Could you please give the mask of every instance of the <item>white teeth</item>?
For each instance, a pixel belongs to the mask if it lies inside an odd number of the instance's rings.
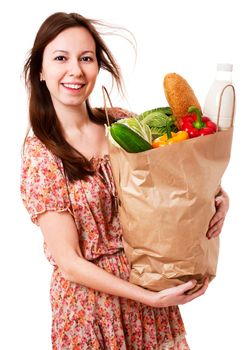
[[[65,87],[73,89],[78,89],[82,87],[82,84],[63,84]]]

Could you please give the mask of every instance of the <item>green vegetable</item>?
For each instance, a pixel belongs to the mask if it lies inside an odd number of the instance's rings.
[[[133,117],[129,118],[125,118],[118,121],[116,122],[124,124],[134,131],[146,140],[147,142],[152,143],[152,136],[151,131],[148,125],[146,124],[141,123],[137,118]]]
[[[141,114],[136,117],[140,121],[142,125],[148,125],[151,131],[152,137],[154,139],[161,136],[166,133],[166,126],[168,121],[172,132],[177,132],[178,130],[176,124],[176,118],[172,115],[172,111],[170,107],[160,107],[162,108],[158,108],[147,111]]]
[[[136,153],[152,149],[152,145],[143,138],[137,133],[124,124],[120,123],[117,122],[112,124],[109,129],[112,137],[123,149],[130,153]]]
[[[172,111],[170,107],[161,107],[153,109],[152,109],[144,112],[137,116],[137,118],[141,121],[145,118],[151,113],[154,112],[162,112],[160,113],[164,114],[168,116],[172,115]]]

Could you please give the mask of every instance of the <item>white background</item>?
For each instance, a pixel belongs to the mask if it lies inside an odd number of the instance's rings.
[[[1,149],[1,252],[0,257],[1,275],[0,304],[1,329],[0,348],[6,350],[22,349],[29,350],[50,350],[50,322],[49,285],[51,267],[43,255],[42,236],[38,228],[31,223],[21,201],[19,193],[20,159],[21,147],[27,124],[27,109],[26,94],[21,76],[23,63],[27,52],[31,47],[38,27],[47,16],[56,11],[78,12],[87,17],[98,19],[129,29],[134,35],[138,44],[136,63],[133,48],[121,37],[108,38],[108,42],[122,69],[127,90],[127,100],[121,101],[117,95],[111,95],[114,103],[138,112],[167,104],[162,89],[163,76],[169,72],[177,72],[187,79],[202,104],[215,74],[216,62],[229,62],[234,64],[233,80],[237,93],[237,104],[235,128],[231,161],[223,179],[223,186],[229,194],[231,202],[222,235],[218,274],[203,297],[181,307],[190,345],[192,350],[222,350],[251,349],[251,256],[251,170],[249,166],[251,162],[251,67],[252,57],[250,53],[252,25],[249,1],[217,1],[188,1],[116,1],[111,0],[67,1],[10,1],[1,4],[1,19],[0,23],[1,47],[0,63],[1,75]],[[98,88],[94,101],[97,105],[102,105],[101,94]]]

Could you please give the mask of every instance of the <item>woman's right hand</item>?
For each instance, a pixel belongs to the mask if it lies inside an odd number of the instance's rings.
[[[189,302],[198,297],[204,294],[208,286],[209,281],[207,277],[204,282],[203,286],[197,291],[189,295],[184,293],[195,287],[196,283],[196,281],[194,280],[190,281],[179,286],[166,289],[159,292],[150,292],[152,293],[149,297],[149,303],[148,301],[149,306],[156,307],[166,307],[176,305],[182,305]]]

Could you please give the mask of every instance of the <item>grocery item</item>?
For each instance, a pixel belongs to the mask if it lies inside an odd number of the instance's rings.
[[[183,77],[178,74],[174,73],[168,73],[164,78],[164,89],[165,95],[169,105],[171,108],[174,115],[179,118],[183,116],[187,113],[188,108],[193,105],[197,107],[201,112],[201,107],[195,95],[193,90],[188,83]]]
[[[219,105],[220,109],[219,130],[224,130],[230,128],[232,125],[234,112],[234,108],[235,98],[234,91],[232,87],[232,72],[233,68],[232,64],[217,64],[217,70],[215,79],[212,84],[208,92],[205,102],[203,111],[205,116],[209,117],[213,122],[217,123]]]
[[[188,110],[188,114],[181,118],[180,122],[179,123],[179,130],[183,130],[188,132],[190,138],[212,134],[216,132],[216,124],[212,122],[209,118],[205,117],[202,117],[202,114],[198,108],[194,106],[190,106]]]
[[[172,137],[168,138],[166,133],[162,136],[158,138],[153,141],[152,146],[154,148],[162,147],[175,143],[185,140],[189,138],[188,133],[185,131],[178,131],[177,133],[171,132],[171,136]]]
[[[172,115],[172,111],[170,107],[166,106],[167,107],[161,107],[149,110],[142,113],[136,117],[141,123],[142,125],[146,125],[150,128],[152,137],[154,139],[163,135],[166,131],[166,125],[168,121],[172,132],[177,132],[178,130],[176,125],[176,121],[177,121],[176,117]]]
[[[164,107],[160,107],[149,110],[146,111],[142,113],[137,116],[140,121],[141,119],[141,121],[150,115],[152,115],[154,113],[159,112],[168,116],[172,115],[172,109],[168,106]]]
[[[148,125],[140,122],[138,118],[134,117],[130,117],[132,118],[124,118],[117,121],[117,123],[121,123],[124,124],[134,131],[138,134],[148,142],[151,143],[152,141],[152,135],[151,130]]]
[[[165,134],[155,139],[152,143],[152,147],[155,148],[162,147],[175,143],[185,140],[189,138],[188,132],[186,131],[171,132],[171,129],[168,121],[166,127],[167,130]]]
[[[137,133],[127,126],[121,123],[113,123],[109,128],[111,135],[116,142],[125,150],[130,153],[135,153],[142,152],[153,148],[149,142],[148,142]]]

